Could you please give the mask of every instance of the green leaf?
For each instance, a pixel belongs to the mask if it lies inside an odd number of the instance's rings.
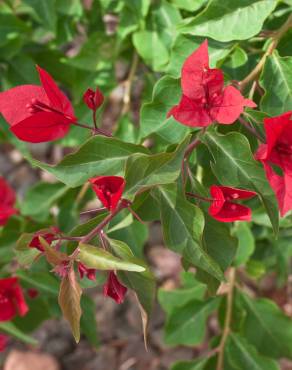
[[[67,275],[63,278],[61,282],[58,300],[60,306],[64,317],[69,323],[74,337],[76,342],[78,343],[80,339],[80,324],[81,312],[82,314],[80,303],[82,291],[77,281],[73,266],[72,265]]]
[[[205,368],[206,362],[208,361],[208,358],[203,359],[194,361],[180,361],[175,363],[170,369],[171,370],[204,370]]]
[[[58,164],[54,166],[49,165],[36,160],[31,160],[32,164],[45,170],[52,174],[62,182],[71,187],[76,187],[82,185],[91,177],[98,175],[121,175],[123,171],[123,167],[128,157],[134,153],[148,153],[147,149],[141,146],[123,142],[117,139],[100,136],[95,136],[91,138],[74,153],[67,156]]]
[[[29,27],[22,21],[18,18],[13,15],[9,14],[0,14],[0,46],[2,46],[8,43],[12,40],[16,39],[24,35],[29,31]]]
[[[199,300],[199,301],[203,300],[204,295],[206,291],[206,286],[194,278],[192,273],[184,273],[186,274],[190,274],[192,279],[191,283],[189,282],[178,289],[168,290],[163,289],[159,289],[158,295],[158,299],[160,304],[165,311],[170,314],[176,311],[178,307],[184,306],[191,301],[195,300]]]
[[[279,370],[277,363],[271,359],[262,356],[258,354],[255,348],[244,338],[237,334],[231,333],[228,338],[225,347],[225,353],[226,359],[228,363],[227,370],[264,370]]]
[[[205,36],[210,37],[216,40],[224,42],[234,40],[244,40],[252,37],[259,33],[265,20],[271,13],[277,5],[277,1],[273,0],[223,0],[210,0],[207,7],[200,13],[197,16],[184,20],[178,28],[180,32],[200,36]]]
[[[31,7],[33,11],[38,22],[42,24],[44,28],[53,33],[55,33],[56,29],[56,25],[57,19],[56,10],[55,8],[56,0],[24,0],[23,2]]]
[[[146,342],[146,336],[148,321],[149,317],[152,312],[154,301],[156,289],[156,283],[155,279],[153,275],[146,264],[142,260],[135,257],[128,245],[123,242],[118,240],[108,239],[111,247],[117,256],[123,259],[139,265],[144,267],[144,271],[139,273],[136,272],[122,271],[119,272],[119,277],[126,286],[131,289],[135,291],[138,300],[141,313],[144,334],[145,344]]]
[[[28,284],[32,287],[34,287],[46,294],[57,296],[58,294],[59,285],[58,281],[51,273],[47,272],[33,272],[25,270],[19,270],[15,273],[20,279],[22,281]]]
[[[182,9],[193,12],[200,8],[200,7],[206,3],[206,0],[171,0],[172,3],[179,8]]]
[[[130,157],[127,162],[125,171],[126,185],[124,193],[124,197],[128,199],[133,199],[135,195],[155,186],[172,183],[179,177],[181,170],[182,162],[186,148],[191,138],[187,137],[173,152],[162,153],[150,155],[142,154],[136,154]]]
[[[64,186],[63,184],[57,183],[49,183],[41,182],[28,189],[26,193],[23,201],[21,204],[21,211],[22,215],[26,216],[30,216],[34,217],[38,221],[43,221],[47,219],[49,215],[51,206],[68,191],[68,187]]]
[[[181,75],[181,69],[183,64],[187,57],[191,54],[201,45],[205,38],[196,36],[179,34],[175,40],[171,52],[170,61],[168,66],[167,71],[172,77],[179,78]],[[220,60],[225,58],[231,51],[233,47],[233,43],[224,43],[220,42],[210,39],[208,42],[208,47],[210,67],[212,68],[216,67],[216,65]]]
[[[203,302],[195,300],[188,302],[187,304],[176,309],[168,316],[165,328],[165,336],[164,336],[166,344],[171,345],[186,345],[191,346],[200,344],[203,340],[205,336],[206,326],[206,321],[210,314],[218,308],[220,299],[216,298],[212,298]]]
[[[292,57],[280,57],[276,50],[272,55],[267,57],[263,71],[261,75],[260,82],[265,91],[265,93],[261,100],[261,109],[267,113],[274,115],[278,115],[290,110],[292,105]]]
[[[275,233],[278,233],[278,208],[274,193],[268,183],[263,169],[260,164],[253,159],[248,140],[242,135],[238,133],[230,133],[226,135],[221,135],[210,129],[201,139],[206,144],[215,161],[211,164],[213,172],[221,184],[227,186],[232,186],[250,190],[257,192],[271,221]]]
[[[210,257],[205,250],[202,244],[202,237],[204,226],[204,218],[200,209],[186,200],[181,194],[174,183],[173,185],[161,186],[153,191],[154,196],[160,204],[162,227],[163,225],[163,233],[165,244],[172,250],[182,255],[190,263],[201,268],[219,280],[223,280],[224,276],[217,262]]]
[[[80,328],[82,333],[86,336],[89,342],[96,348],[98,347],[100,343],[99,340],[97,331],[96,312],[96,305],[92,298],[86,295],[82,295],[81,303],[82,313],[80,324]]]
[[[80,251],[77,258],[80,261],[87,267],[102,270],[121,270],[141,272],[145,271],[144,267],[137,264],[126,261],[120,260],[122,259],[116,257],[110,253],[104,250],[90,245],[84,244],[80,244],[79,247]]]
[[[36,345],[37,343],[37,341],[32,337],[24,333],[16,327],[14,323],[10,322],[1,322],[0,325],[0,330],[11,336],[20,340],[27,344]]]
[[[255,242],[254,237],[252,233],[248,224],[242,222],[238,222],[236,225],[235,230],[235,234],[238,238],[239,242],[238,248],[234,263],[237,267],[238,266],[245,264],[253,253],[255,248]]]
[[[168,143],[176,143],[182,140],[191,130],[187,127],[180,124],[172,118],[167,119],[167,113],[172,107],[174,105],[178,103],[180,98],[181,92],[179,80],[172,78],[168,76],[164,76],[155,84],[153,92],[152,102],[144,104],[141,111],[140,134],[140,138],[143,139],[154,133],[164,140]]]
[[[181,19],[179,11],[172,5],[164,0],[153,6],[147,20],[145,29],[138,31],[133,34],[133,43],[138,53],[145,61],[148,64],[156,71],[163,70],[167,63],[169,58],[169,51],[174,37],[176,33],[175,26]]]
[[[34,235],[29,233],[25,233],[20,236],[20,237],[17,242],[15,248],[16,257],[19,264],[23,267],[28,267],[32,264],[35,259],[37,255],[39,255],[40,251],[35,248],[30,248],[29,245]]]
[[[246,317],[242,329],[242,333],[247,340],[256,347],[259,352],[266,356],[277,358],[283,357],[292,358],[292,324],[291,319],[284,314],[274,302],[266,299],[251,299],[245,294],[241,294],[240,297],[241,306],[246,310]]]

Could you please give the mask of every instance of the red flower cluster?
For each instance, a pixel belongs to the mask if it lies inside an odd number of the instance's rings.
[[[16,200],[15,192],[14,191],[2,177],[0,177],[0,226],[5,225],[9,218],[13,215],[17,213],[17,211],[14,207]]]
[[[235,87],[231,86],[224,87],[224,79],[223,72],[219,69],[213,69],[209,68],[208,42],[205,40],[196,51],[191,54],[186,60],[183,65],[181,78],[182,96],[179,104],[173,107],[168,113],[168,117],[173,116],[176,120],[185,125],[193,127],[204,127],[209,125],[215,121],[222,124],[231,124],[238,118],[243,111],[244,106],[252,107],[256,107],[255,103],[249,99],[245,99]]]
[[[120,282],[117,277],[115,272],[110,270],[107,281],[103,288],[103,292],[104,296],[106,296],[110,297],[114,300],[119,304],[123,303],[125,295],[127,291],[127,288],[123,285]]]
[[[25,301],[22,290],[16,277],[0,279],[0,321],[8,321],[14,318],[18,314],[23,317],[28,311],[28,307]]]
[[[15,87],[4,92],[0,93],[0,112],[10,125],[10,130],[21,140],[34,143],[44,142],[59,139],[65,136],[69,132],[70,124],[76,121],[74,114],[73,108],[69,100],[59,88],[51,76],[44,70],[37,66],[41,84],[43,86],[33,85],[23,85]]]
[[[81,280],[85,276],[90,280],[94,281],[96,278],[96,270],[91,268],[87,268],[85,265],[80,262],[78,262],[78,270]]]
[[[118,204],[121,199],[125,185],[125,181],[124,178],[117,176],[99,176],[89,180],[92,185],[92,187],[97,196],[106,209],[112,212],[115,210]]]
[[[233,202],[236,200],[245,199],[249,199],[257,195],[257,193],[252,191],[243,190],[231,187],[221,186],[212,185],[210,189],[210,193],[212,197],[212,202],[209,208],[209,214],[214,218],[219,221],[223,222],[244,221],[251,221],[251,209],[243,205]]]
[[[256,159],[261,161],[263,165],[269,182],[276,195],[279,205],[281,216],[284,216],[288,211],[292,209],[292,119],[291,121],[292,111],[288,112],[276,117],[264,119],[264,124],[266,135],[266,144],[262,144],[255,155]],[[278,167],[282,171],[282,175],[276,173],[272,166]]]

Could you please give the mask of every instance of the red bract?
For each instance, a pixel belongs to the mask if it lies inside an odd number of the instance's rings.
[[[74,114],[73,108],[69,100],[65,95],[58,87],[52,77],[44,70],[37,66],[37,68],[42,86],[32,85],[23,85],[15,87],[4,92],[0,93],[0,111],[6,120],[10,125],[10,130],[21,140],[34,143],[44,142],[54,140],[61,138],[67,134],[70,128],[70,124],[76,121]]]
[[[206,39],[196,51],[191,54],[186,60],[183,65],[181,78],[182,96],[180,102],[169,111],[167,116],[173,116],[176,120],[185,125],[195,127],[204,127],[209,125],[215,121],[222,124],[231,124],[238,118],[243,111],[244,106],[252,107],[256,107],[255,103],[249,99],[245,99],[235,87],[231,86],[224,87],[224,79],[223,72],[219,69],[209,69],[208,43]]]
[[[12,319],[18,314],[23,317],[28,311],[28,307],[26,303],[20,286],[16,277],[0,279],[0,321],[7,321]]]
[[[108,296],[115,300],[117,304],[121,304],[124,300],[125,295],[127,291],[127,288],[121,284],[116,275],[112,270],[109,274],[108,279],[106,283],[103,288],[103,292],[104,296]]]
[[[14,207],[14,206],[16,199],[15,193],[14,191],[4,179],[4,178],[0,177],[0,226],[1,226],[5,225],[9,218],[13,215],[17,213],[17,211]]]
[[[91,88],[87,89],[83,96],[83,99],[85,103],[91,110],[96,111],[102,104],[104,100],[104,97],[101,91],[100,91],[97,87],[95,93]]]
[[[96,194],[99,199],[106,208],[111,211],[115,210],[122,196],[125,185],[125,181],[122,177],[116,176],[99,176],[89,180],[92,185],[92,187]]]
[[[80,261],[78,264],[78,270],[81,280],[85,276],[90,280],[94,281],[96,278],[96,270],[94,269],[88,268],[83,264]]]
[[[281,215],[284,216],[288,211],[292,209],[292,120],[290,119],[292,115],[292,111],[288,112],[276,117],[264,119],[264,125],[266,133],[266,140],[267,144],[262,144],[259,148],[256,154],[256,159],[260,160],[263,163],[267,178],[276,195],[279,205]],[[282,170],[282,175],[277,174],[272,167],[273,164]]]
[[[251,221],[251,210],[247,207],[240,204],[234,203],[235,200],[245,199],[249,199],[256,196],[256,192],[244,190],[239,189],[230,187],[212,185],[210,188],[210,193],[212,197],[212,202],[209,208],[209,214],[214,218],[219,221],[223,222],[244,221]]]
[[[7,345],[9,339],[8,336],[4,335],[5,334],[0,334],[0,352],[2,352],[6,349]]]
[[[34,236],[29,245],[29,247],[33,248],[37,248],[40,252],[44,252],[44,249],[40,242],[39,238],[40,236],[45,239],[48,244],[51,244],[56,238],[56,234],[57,234],[61,231],[56,227],[51,227],[51,229],[45,230],[41,230],[35,233]]]

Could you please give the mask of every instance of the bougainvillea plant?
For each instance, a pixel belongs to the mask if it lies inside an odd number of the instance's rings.
[[[56,315],[65,317],[77,343],[83,335],[93,346],[98,347],[94,302],[86,292],[91,287],[118,306],[132,296],[141,314],[141,330],[146,346],[153,309],[158,300],[165,313],[164,340],[167,345],[204,348],[195,359],[174,363],[171,370],[194,370],[279,369],[280,358],[292,359],[291,278],[288,268],[291,264],[292,156],[292,1],[258,0],[236,1],[232,0],[188,1],[181,0],[139,1],[128,0],[80,2],[68,10],[64,0],[45,11],[28,0],[21,5],[8,1],[0,6],[0,23],[7,23],[14,32],[0,31],[0,49],[5,57],[1,60],[0,125],[3,150],[13,150],[14,166],[25,163],[40,181],[22,191],[9,170],[1,172],[0,183],[0,310],[0,351],[4,351],[12,337],[36,345],[27,326],[32,331],[45,320]],[[160,225],[165,247],[181,257],[182,283],[172,290],[164,289],[145,255],[145,244],[153,223]],[[274,303],[261,289],[260,281],[270,274],[288,296]],[[118,18],[114,27],[103,20],[108,13]],[[215,319],[216,327],[211,330],[208,325],[210,318]],[[119,114],[114,108],[120,93]]]

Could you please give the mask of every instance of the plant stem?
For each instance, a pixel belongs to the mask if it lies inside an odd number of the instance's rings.
[[[256,66],[243,80],[239,82],[240,90],[244,90],[248,84],[256,79],[260,73],[264,66],[266,59],[267,56],[271,55],[278,44],[283,35],[292,27],[292,14],[291,14],[286,21],[279,29],[280,30],[276,31],[272,37],[272,40],[268,48]]]
[[[238,118],[238,119],[241,124],[256,137],[258,137],[256,138],[262,142],[265,142],[264,138],[257,132],[257,130],[241,117]]]
[[[93,110],[92,118],[93,120],[95,130],[98,130],[96,118],[96,110]]]
[[[125,86],[125,91],[123,99],[123,102],[122,115],[126,114],[129,110],[130,109],[131,93],[132,86],[138,65],[139,58],[137,53],[135,52],[134,52],[132,61],[128,77],[124,84]]]
[[[234,288],[236,275],[236,271],[234,267],[231,267],[229,271],[229,289],[227,295],[227,305],[224,326],[223,331],[220,343],[218,349],[218,356],[216,370],[224,370],[224,352],[225,346],[228,336],[230,332],[230,328],[232,316],[233,297],[234,293]]]
[[[194,198],[205,201],[209,202],[213,202],[214,199],[209,198],[201,196],[200,195],[188,192],[186,192],[186,196],[187,195]]]
[[[101,208],[92,209],[87,211],[81,212],[80,215],[82,215],[94,213],[100,213],[106,210],[106,208],[105,207],[101,207]]]
[[[116,209],[112,212],[99,224],[92,230],[86,235],[81,238],[81,243],[87,243],[97,235],[98,235],[105,226],[117,215],[120,211],[126,207],[124,203],[121,201],[118,205]]]

